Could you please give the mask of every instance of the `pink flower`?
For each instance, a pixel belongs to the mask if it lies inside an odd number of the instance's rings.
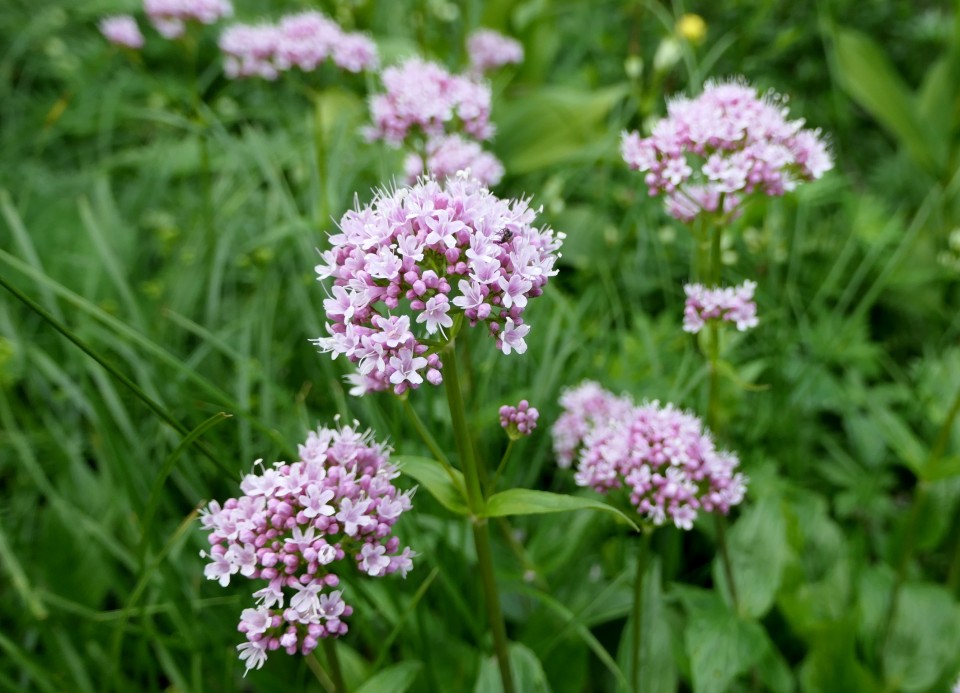
[[[834,165],[818,131],[803,129],[803,120],[789,121],[787,109],[775,95],[760,96],[754,88],[740,81],[707,82],[702,94],[694,99],[679,97],[669,102],[667,117],[656,124],[650,137],[642,138],[637,132],[624,133],[621,142],[621,154],[630,167],[643,173],[651,195],[665,194],[668,213],[686,223],[703,213],[716,213],[723,198],[723,213],[734,213],[746,195],[755,194],[777,196],[794,189],[801,182],[819,178]]]
[[[144,38],[134,18],[128,15],[117,15],[103,18],[98,25],[103,36],[112,44],[134,50],[142,48],[144,44]]]
[[[467,77],[452,74],[436,63],[413,57],[399,65],[386,68],[381,76],[386,92],[371,97],[370,104],[373,126],[366,131],[370,140],[384,140],[395,146],[400,145],[412,130],[431,136],[444,135],[447,125],[456,119],[466,134],[481,140],[489,139],[493,133],[493,128],[489,121],[491,92],[488,84],[474,81]]]
[[[561,401],[565,411],[553,427],[555,449],[563,467],[573,455],[578,463],[574,477],[577,484],[604,493],[623,492],[629,502],[646,521],[658,526],[670,520],[680,529],[689,529],[700,512],[726,512],[744,499],[747,479],[736,470],[740,462],[734,453],[717,450],[709,433],[698,418],[669,404],[662,406],[656,401],[637,406],[626,397],[617,397],[588,382],[565,394]],[[568,432],[571,427],[577,430],[573,439]]]
[[[276,79],[280,73],[296,68],[304,72],[312,72],[328,59],[342,69],[352,72],[375,69],[378,64],[377,45],[365,34],[344,32],[338,24],[318,11],[307,11],[282,17],[278,24],[234,25],[224,30],[218,43],[224,57],[224,71],[229,78],[259,77],[267,79]]]
[[[756,305],[754,301],[755,282],[749,280],[736,287],[708,289],[699,284],[690,284],[683,286],[687,297],[684,310],[683,329],[691,333],[698,333],[704,326],[708,320],[718,320],[734,323],[740,332],[756,326],[758,322]]]
[[[346,213],[340,221],[340,233],[331,236],[331,248],[316,269],[319,279],[333,279],[332,296],[324,301],[329,336],[314,340],[321,351],[344,356],[358,365],[359,376],[350,376],[351,393],[361,394],[391,387],[398,394],[427,382],[436,385],[442,381],[440,353],[446,334],[459,318],[472,325],[484,323],[504,354],[525,352],[529,327],[522,319],[530,299],[540,295],[549,278],[557,273],[554,267],[564,235],[532,226],[537,213],[523,200],[500,200],[478,182],[461,175],[441,183],[428,178],[411,187],[381,192],[368,207]]]
[[[399,471],[389,462],[387,448],[374,442],[369,434],[348,427],[313,431],[299,449],[300,461],[263,468],[244,477],[243,487],[253,493],[219,503],[213,500],[202,513],[202,526],[209,534],[210,552],[201,554],[210,560],[204,571],[207,578],[228,585],[232,576],[266,581],[266,586],[253,592],[258,604],[242,611],[238,628],[247,638],[237,649],[248,671],[263,666],[269,652],[282,648],[288,653],[310,654],[321,638],[342,636],[349,628],[344,621],[353,611],[343,600],[336,572],[338,561],[350,560],[366,574],[377,577],[398,572],[404,575],[410,569],[412,552],[391,535],[392,526],[410,506],[410,492],[402,493],[392,484]]]
[[[505,405],[501,406],[499,410],[500,425],[507,431],[511,438],[517,438],[530,435],[536,427],[540,412],[535,408],[530,406],[527,400],[521,400],[516,407]]]
[[[478,143],[465,139],[458,134],[431,136],[426,143],[427,164],[425,169],[421,157],[416,154],[409,154],[405,161],[405,171],[408,184],[414,184],[419,177],[428,174],[440,180],[452,177],[462,171],[466,171],[474,178],[488,186],[493,186],[500,182],[504,173],[503,165],[494,155],[483,150]]]
[[[164,37],[170,39],[178,38],[183,35],[186,29],[186,22],[196,22],[207,25],[213,24],[221,19],[232,15],[233,9],[229,0],[144,0],[144,9],[155,29]]]
[[[476,72],[482,72],[497,68],[507,64],[517,64],[522,62],[524,57],[523,47],[519,42],[490,29],[479,29],[471,34],[467,39],[467,49],[469,56],[471,69]]]

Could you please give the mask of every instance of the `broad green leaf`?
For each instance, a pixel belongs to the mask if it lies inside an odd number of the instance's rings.
[[[943,166],[943,150],[935,148],[916,111],[913,95],[879,46],[867,36],[851,30],[840,30],[835,39],[837,65],[840,73],[841,86],[884,127],[897,138],[915,162],[924,169],[936,175]]]
[[[953,663],[960,648],[960,608],[949,591],[942,586],[918,583],[906,583],[901,589],[891,631],[884,648],[884,673],[888,690],[896,690],[908,692],[929,690],[943,674],[946,666]]]
[[[747,507],[730,532],[728,548],[739,600],[739,609],[742,616],[759,618],[766,614],[773,602],[781,583],[784,568],[789,557],[789,548],[786,537],[786,524],[778,496],[766,495],[757,503]],[[720,586],[721,594],[728,594],[725,573],[719,558],[714,563],[714,580]]]
[[[765,653],[766,638],[763,629],[756,621],[739,619],[716,594],[705,593],[695,608],[689,608],[689,620],[685,633],[686,650],[690,660],[693,689],[696,693],[722,693],[730,689],[730,685],[738,676],[757,664]]]
[[[858,660],[855,653],[855,636],[849,620],[840,619],[821,631],[813,642],[809,653],[800,668],[801,690],[805,693],[820,693],[824,691],[856,691],[860,693],[870,693],[881,690],[874,677]]]
[[[360,687],[356,689],[355,693],[405,693],[413,684],[422,668],[422,663],[418,661],[399,662],[384,669],[363,683]]]
[[[497,117],[498,126],[497,151],[502,157],[507,170],[512,174],[522,174],[577,159],[597,159],[607,150],[613,149],[606,121],[607,114],[629,91],[625,84],[601,89],[587,90],[564,87],[549,87],[527,93],[524,99],[507,104],[498,110]]]
[[[483,515],[487,517],[539,514],[585,510],[598,510],[614,514],[631,526],[634,530],[639,531],[639,526],[625,514],[612,506],[597,500],[563,494],[527,489],[510,489],[491,496],[487,501]]]
[[[526,693],[550,693],[551,690],[541,663],[535,654],[527,647],[519,643],[509,643],[509,658],[513,672],[514,687],[516,691]],[[501,693],[503,689],[496,657],[492,656],[483,661],[473,693]]]
[[[395,456],[391,459],[400,468],[401,472],[411,476],[445,507],[452,512],[463,515],[470,514],[465,499],[463,476],[459,471],[453,469],[453,474],[456,481],[456,485],[438,461],[429,458],[414,456]]]

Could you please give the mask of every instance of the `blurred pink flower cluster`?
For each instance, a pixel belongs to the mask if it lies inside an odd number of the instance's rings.
[[[503,165],[494,155],[483,150],[479,143],[454,134],[429,137],[426,144],[427,165],[425,169],[421,156],[414,153],[408,155],[405,162],[405,171],[408,184],[412,184],[421,176],[430,174],[439,179],[454,177],[459,171],[466,171],[486,186],[493,186],[500,182],[504,173]]]
[[[491,92],[489,84],[461,75],[452,74],[437,63],[413,57],[398,65],[384,69],[381,76],[386,92],[372,96],[370,103],[373,125],[366,130],[370,140],[383,140],[398,147],[411,134],[435,136],[445,134],[457,124],[467,134],[479,140],[489,139],[495,130],[489,120],[491,105]]]
[[[229,0],[144,0],[144,9],[152,25],[162,36],[168,39],[178,38],[185,33],[187,22],[196,22],[207,25],[213,24],[221,19],[232,15],[233,8]]]
[[[819,178],[834,165],[818,130],[803,129],[804,120],[788,120],[788,109],[774,95],[760,96],[754,87],[737,81],[707,83],[702,94],[694,99],[681,97],[669,102],[667,116],[656,123],[650,136],[643,138],[636,132],[623,133],[621,145],[623,158],[631,168],[646,174],[644,179],[651,195],[664,194],[668,213],[688,223],[701,214],[718,212],[734,213],[745,195],[756,193],[777,196],[793,189],[801,182]]]
[[[756,304],[754,300],[755,282],[749,280],[736,287],[717,288],[707,288],[700,284],[689,284],[684,286],[686,297],[683,322],[683,330],[696,334],[703,328],[708,320],[718,320],[734,323],[739,331],[744,331],[758,325]]]
[[[471,70],[478,74],[487,71],[509,64],[518,64],[523,61],[524,53],[522,45],[516,40],[490,29],[479,29],[467,37],[467,48]]]
[[[101,33],[108,42],[118,46],[134,50],[138,50],[143,47],[145,40],[135,19],[129,15],[116,15],[103,18],[98,25]]]
[[[370,37],[362,33],[346,32],[334,21],[317,11],[307,11],[281,18],[277,24],[237,24],[224,29],[219,40],[219,46],[224,55],[224,69],[229,78],[256,77],[273,80],[280,74],[295,67],[305,72],[311,72],[329,58],[341,69],[355,73],[376,68],[379,61],[376,45]]]
[[[234,576],[266,581],[266,585],[253,593],[257,605],[243,610],[238,628],[247,638],[237,649],[248,670],[262,667],[269,652],[283,648],[289,654],[309,654],[322,638],[342,636],[349,629],[344,620],[353,610],[344,600],[335,568],[338,561],[351,561],[368,576],[379,577],[397,572],[404,576],[412,567],[413,552],[408,548],[400,549],[399,539],[391,535],[393,526],[403,512],[411,508],[410,492],[400,493],[393,483],[399,472],[388,460],[388,449],[354,427],[313,431],[299,448],[299,462],[277,464],[246,475],[240,485],[243,495],[221,504],[212,500],[201,514],[202,527],[209,532],[210,551],[200,554],[211,561],[205,568],[206,577],[226,587]]]
[[[604,494],[623,488],[630,503],[646,521],[658,527],[670,519],[678,528],[689,530],[700,512],[725,514],[744,499],[747,480],[737,469],[740,461],[734,453],[717,450],[709,433],[698,418],[669,404],[661,406],[657,401],[636,405],[626,396],[617,397],[591,381],[563,393],[560,402],[564,411],[553,426],[554,447],[560,466],[567,467],[576,461],[575,482]]]
[[[533,226],[537,213],[523,200],[500,200],[474,179],[461,175],[441,183],[431,179],[390,192],[382,191],[368,207],[346,213],[316,269],[319,280],[333,279],[332,295],[324,301],[329,336],[315,340],[321,351],[344,356],[358,365],[358,374],[351,377],[353,395],[391,388],[398,394],[421,385],[425,379],[435,385],[442,381],[439,351],[445,341],[445,333],[460,316],[471,324],[484,323],[504,354],[525,352],[529,327],[522,318],[529,299],[540,295],[554,269],[564,234]]]

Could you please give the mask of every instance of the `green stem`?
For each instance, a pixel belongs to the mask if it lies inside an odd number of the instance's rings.
[[[634,580],[634,588],[632,618],[631,682],[633,693],[641,693],[642,689],[640,674],[642,667],[642,624],[644,615],[643,604],[644,580],[649,558],[652,531],[644,529],[636,551],[636,572]]]
[[[726,520],[725,516],[718,514],[714,514],[718,547],[733,607],[735,612],[739,612],[738,599],[738,595],[726,539]]]
[[[94,350],[62,324],[47,311],[0,276],[0,285],[11,293],[47,323],[91,358],[128,389],[162,420],[184,436],[188,436],[190,431],[140,388],[137,384],[107,361],[99,356]],[[194,441],[193,446],[216,465],[220,470],[229,475],[234,473],[208,450],[206,446],[199,441]]]
[[[488,495],[494,492],[515,444],[515,440],[511,438],[498,466],[493,479],[486,488],[486,492]]]
[[[442,373],[457,447],[465,480],[467,499],[475,542],[489,625],[492,632],[494,648],[499,667],[504,693],[515,693],[508,652],[506,630],[499,599],[493,564],[488,521],[481,516],[485,502],[477,463],[467,422],[457,363],[455,340],[451,339],[443,359]]]
[[[410,403],[408,397],[404,396],[401,398],[403,406],[414,427],[434,457],[439,462],[455,485],[457,485],[457,479],[451,464],[443,451],[432,435],[426,427]]]
[[[922,508],[925,501],[928,487],[926,482],[920,480],[917,485],[913,503],[902,538],[897,563],[897,570],[880,646],[884,647],[892,633],[901,591],[906,578],[906,574],[913,556],[913,551],[916,544],[916,534],[920,523]],[[954,422],[960,410],[960,390],[958,390],[943,422],[923,468],[927,472],[931,472],[942,456],[949,441]],[[958,537],[954,558],[950,567],[948,577],[948,584],[953,590],[960,579],[960,537]],[[878,655],[882,657],[882,648]]]
[[[322,641],[325,654],[330,672],[330,676],[336,693],[348,693],[348,689],[345,683],[338,655],[336,649],[335,639],[330,638],[323,638]]]
[[[333,208],[330,202],[328,179],[326,136],[323,123],[322,102],[320,93],[316,91],[313,95],[313,120],[314,150],[316,161],[318,180],[318,196],[319,200],[318,223],[322,226],[326,225]]]

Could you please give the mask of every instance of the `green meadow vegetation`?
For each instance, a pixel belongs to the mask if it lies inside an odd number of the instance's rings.
[[[234,0],[234,19],[192,29],[186,40],[163,40],[135,0],[6,0],[0,4],[0,691],[500,691],[502,687],[476,543],[459,489],[429,463],[436,445],[461,469],[463,448],[441,387],[350,396],[351,363],[322,354],[310,340],[326,336],[328,284],[313,271],[344,213],[403,183],[404,152],[365,138],[369,96],[382,90],[377,73],[340,72],[330,64],[275,80],[228,80],[216,42],[222,27],[314,8],[375,40],[384,67],[416,53],[458,72],[467,65],[465,37],[485,26],[521,41],[525,60],[490,73],[495,136],[488,145],[506,171],[493,190],[500,198],[529,198],[540,223],[566,234],[555,275],[525,311],[527,353],[504,355],[481,328],[460,332],[456,347],[470,360],[459,376],[473,445],[490,478],[509,442],[512,450],[496,488],[547,491],[548,515],[529,498],[485,519],[516,691],[917,692],[954,690],[960,671],[960,4],[944,0],[690,1],[462,0]],[[348,634],[305,656],[273,652],[262,668],[246,672],[237,655],[237,621],[253,590],[237,576],[225,589],[204,577],[206,539],[197,515],[210,500],[233,498],[255,461],[295,460],[306,433],[337,418],[389,443],[401,464],[400,489],[418,488],[395,533],[417,553],[410,575],[370,579],[352,566],[339,576],[353,609]],[[624,130],[648,132],[674,94],[699,94],[705,81],[734,76],[784,96],[791,116],[823,131],[834,169],[782,197],[756,199],[726,227],[718,256],[725,285],[756,281],[757,327],[726,331],[713,370],[700,354],[705,341],[680,330],[696,242],[620,157]],[[722,522],[703,514],[688,532],[667,524],[652,534],[646,560],[637,564],[638,532],[558,465],[551,433],[563,391],[589,379],[637,401],[669,402],[710,420],[720,446],[735,451],[748,481],[746,497]],[[123,51],[107,43],[96,28],[103,15],[134,13],[147,40],[141,51]],[[498,408],[525,399],[540,410],[538,429],[511,443],[498,423]]]

